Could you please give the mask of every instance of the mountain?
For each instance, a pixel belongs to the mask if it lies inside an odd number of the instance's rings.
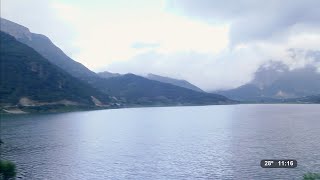
[[[159,82],[136,76],[130,78],[130,75],[107,78],[103,77],[108,73],[101,74],[97,74],[91,71],[81,64],[71,59],[60,49],[51,42],[46,36],[29,32],[28,28],[7,20],[1,18],[1,30],[15,37],[16,40],[32,48],[45,58],[51,63],[57,66],[74,77],[84,82],[82,84],[87,83],[94,88],[105,94],[112,93],[111,95],[116,96],[129,106],[132,105],[177,105],[181,104],[186,105],[197,104],[201,105],[208,104],[222,104],[234,102],[222,96],[212,94],[195,92],[191,90]]]
[[[118,73],[113,73],[106,71],[102,72],[97,73],[99,77],[103,78],[107,78],[105,79],[112,77],[117,77],[122,75]]]
[[[82,80],[89,82],[96,81],[97,75],[83,65],[73,60],[64,53],[63,51],[53,44],[49,38],[43,35],[39,34],[31,33],[28,28],[5,19],[0,18],[1,27],[1,31],[2,31],[14,37],[19,41],[27,45],[35,50],[45,58],[62,69],[69,73],[73,76]]]
[[[156,81],[164,83],[170,84],[181,87],[193,90],[193,91],[204,92],[203,90],[185,80],[181,80],[167,77],[157,75],[149,73],[145,78]],[[117,77],[122,76],[121,74],[117,73],[113,73],[106,71],[97,73],[101,78],[105,78],[105,79],[113,77]]]
[[[145,77],[151,80],[159,81],[160,82],[167,83],[181,87],[189,89],[200,92],[205,92],[202,90],[198,87],[192,84],[185,80],[181,80],[167,77],[165,77],[153,74],[149,74]]]
[[[319,104],[320,102],[320,94],[316,95],[308,96],[297,98],[284,100],[287,102],[302,103],[315,103]]]
[[[133,105],[137,106],[142,105],[200,105],[221,104],[235,103],[235,101],[230,100],[224,96],[213,94],[195,91],[166,83],[162,83],[157,81],[149,80],[149,79],[132,74],[126,74],[121,76],[113,77],[106,79],[103,84],[100,84],[100,89],[106,89],[105,92],[113,96],[120,97],[122,102],[129,105]]]
[[[55,65],[52,64],[33,49],[26,45],[18,41],[13,37],[1,31],[0,32],[0,42],[1,48],[0,59],[1,65],[0,100],[2,108],[7,108],[18,107],[22,108],[27,107],[38,107],[42,106],[46,108],[61,106],[95,107],[109,105],[111,100],[108,96],[70,75]]]
[[[307,96],[315,95],[320,93],[320,73],[318,72],[316,67],[309,65],[302,68],[291,70],[285,65],[279,62],[271,62],[260,67],[255,74],[254,79],[250,82],[237,88],[229,90],[223,91],[218,91],[215,93],[219,93],[233,99],[244,101],[255,101],[270,102],[277,101],[283,99],[292,99],[300,97]]]

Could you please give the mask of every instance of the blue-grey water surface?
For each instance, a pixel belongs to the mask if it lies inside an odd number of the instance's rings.
[[[1,138],[4,142],[2,149],[2,158],[13,161],[17,164],[18,179],[79,180],[86,179],[90,180],[119,179],[155,180],[160,179],[288,179],[302,179],[304,172],[320,172],[320,105],[227,105],[220,106],[178,107],[137,108],[39,115],[3,116],[1,121]],[[260,167],[261,159],[296,159],[299,167],[291,169],[265,169]]]

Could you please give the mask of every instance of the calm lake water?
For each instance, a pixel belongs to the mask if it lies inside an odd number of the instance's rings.
[[[304,172],[320,172],[320,105],[228,105],[226,106],[171,107],[151,108],[138,108],[40,115],[30,115],[8,116],[2,117],[1,128],[1,138],[5,143],[1,149],[3,158],[17,162],[18,178],[31,180],[32,179],[75,180],[88,179],[92,180],[117,179],[135,179],[139,180],[174,179],[302,179]],[[296,159],[299,167],[291,169],[265,169],[260,167],[261,159]]]

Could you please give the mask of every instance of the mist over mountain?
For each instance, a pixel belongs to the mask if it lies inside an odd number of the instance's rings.
[[[255,74],[254,79],[250,82],[237,88],[229,90],[216,92],[231,98],[244,101],[274,101],[280,99],[288,99],[314,95],[319,94],[320,90],[320,74],[315,66],[307,65],[303,67],[290,70],[288,66],[280,62],[271,62],[261,66]]]

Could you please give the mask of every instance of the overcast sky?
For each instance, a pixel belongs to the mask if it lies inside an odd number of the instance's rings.
[[[292,68],[298,68],[311,63],[320,67],[319,62],[306,54],[311,50],[316,51],[320,50],[320,1],[315,0],[173,0],[34,0],[1,0],[1,16],[29,28],[32,32],[44,34],[71,57],[96,72],[106,70],[111,72],[144,74],[153,73],[187,80],[196,85],[206,90],[211,90],[231,88],[241,85],[251,80],[254,73],[260,65],[270,60],[282,61]]]

